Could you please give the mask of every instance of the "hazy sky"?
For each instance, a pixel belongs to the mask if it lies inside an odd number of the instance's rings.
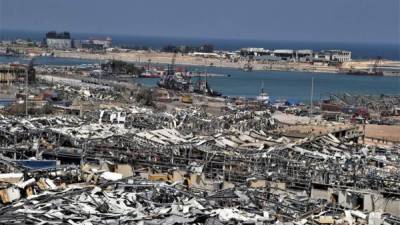
[[[49,30],[109,34],[124,34],[146,36],[160,36],[237,39],[284,40],[315,41],[395,43],[400,43],[400,5],[399,0],[195,0],[65,0],[0,0],[0,29],[35,30],[45,31]]]

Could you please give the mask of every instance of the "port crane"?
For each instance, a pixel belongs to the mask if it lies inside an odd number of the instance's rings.
[[[195,92],[212,96],[221,96],[221,93],[213,90],[208,86],[207,79],[207,71],[206,74],[206,80],[204,81],[199,80],[196,86],[197,87],[193,87],[191,83],[191,78],[183,73],[175,73],[175,64],[177,53],[178,52],[174,52],[171,60],[171,64],[169,64],[167,69],[167,73],[163,76],[160,79],[157,83],[158,86],[163,88],[181,91],[190,92]]]
[[[242,69],[245,71],[249,71],[249,72],[253,70],[253,68],[251,64],[252,60],[249,56],[248,58],[248,61],[247,62]]]
[[[171,63],[169,66],[168,64],[167,75],[174,75],[175,71],[175,65],[177,53],[178,52],[174,51],[171,61]]]
[[[168,65],[167,72],[164,76],[161,77],[157,84],[160,87],[176,90],[184,91],[189,90],[190,84],[190,79],[187,77],[181,74],[176,74],[175,71],[175,62],[177,54],[177,52],[174,52],[170,65]]]
[[[382,71],[378,71],[379,64],[380,66],[382,62],[382,57],[380,56],[378,56],[373,65],[372,69],[372,73],[376,75],[381,75]]]

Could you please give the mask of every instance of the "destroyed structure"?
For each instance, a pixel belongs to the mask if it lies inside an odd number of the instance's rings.
[[[296,129],[285,128],[274,119],[268,110],[258,111],[239,110],[226,112],[223,116],[212,115],[194,107],[172,111],[159,111],[130,104],[111,104],[111,106],[88,110],[78,109],[79,113],[64,114],[75,108],[66,106],[62,115],[19,117],[12,115],[0,115],[0,201],[0,224],[26,223],[33,224],[273,224],[400,224],[400,152],[398,146],[383,148],[362,145],[363,133],[353,126],[343,126],[339,129],[333,124],[329,123],[319,130],[312,128],[309,134],[291,135]],[[128,101],[123,94],[108,86],[95,90],[96,84],[85,83],[81,90],[67,85],[73,83],[60,78],[56,87],[68,98],[103,102]]]
[[[325,100],[321,106],[323,110],[325,109],[330,111],[334,111],[346,113],[357,113],[364,116],[364,115],[371,116],[368,114],[375,114],[379,116],[394,116],[400,114],[400,107],[399,109],[400,101],[400,96],[378,95],[374,96],[356,95],[347,94],[330,94],[329,97]]]
[[[10,64],[8,65],[0,65],[0,84],[12,85],[18,83],[25,83],[25,80],[28,79],[27,81],[32,84],[35,80],[35,71],[33,67],[33,64],[26,65],[18,64]]]

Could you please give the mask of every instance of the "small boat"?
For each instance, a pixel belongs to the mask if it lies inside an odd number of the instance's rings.
[[[262,81],[261,91],[259,96],[256,97],[257,101],[262,101],[260,102],[268,103],[269,101],[269,97],[268,93],[264,91],[264,84]]]
[[[161,77],[161,73],[159,71],[153,70],[147,70],[140,74],[140,77],[145,78],[159,78]]]

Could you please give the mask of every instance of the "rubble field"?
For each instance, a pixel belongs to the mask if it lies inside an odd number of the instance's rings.
[[[287,225],[324,224],[400,224],[400,146],[381,147],[362,145],[363,133],[353,126],[319,121],[318,124],[285,128],[273,117],[269,110],[229,110],[220,115],[214,115],[194,106],[166,111],[138,105],[115,88],[92,85],[81,87],[79,82],[59,79],[57,86],[69,99],[79,98],[96,106],[89,110],[79,110],[78,114],[60,114],[23,116],[11,115],[0,115],[0,224],[205,224],[209,225],[236,224],[283,224]],[[75,107],[58,107],[65,111],[72,111]]]

